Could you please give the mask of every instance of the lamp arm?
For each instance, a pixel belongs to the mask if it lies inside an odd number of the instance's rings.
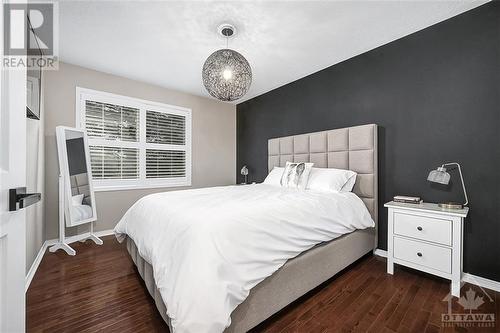
[[[445,163],[441,166],[443,167],[449,165],[456,165],[458,168],[461,181],[465,198],[466,202],[465,200],[464,206],[466,206],[468,203],[468,198],[465,185],[463,178],[463,174],[462,173],[460,164],[456,162],[451,162],[449,163]]]

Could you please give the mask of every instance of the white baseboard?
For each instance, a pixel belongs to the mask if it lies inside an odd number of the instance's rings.
[[[58,239],[52,239],[50,240],[46,240],[42,245],[38,253],[27,274],[25,280],[25,292],[27,291],[36,272],[40,264],[47,249],[58,242]],[[87,232],[82,234],[69,237],[66,238],[66,242],[69,244],[78,241],[82,240],[88,237],[90,233]],[[112,229],[110,230],[98,231],[93,233],[98,237],[101,237],[115,234]]]
[[[48,247],[47,241],[44,241],[38,253],[29,270],[26,276],[25,281],[25,291],[26,293],[34,276],[39,266]]]
[[[462,280],[464,282],[480,286],[481,287],[500,292],[500,282],[492,280],[478,276],[468,273],[463,273]],[[379,249],[375,249],[373,254],[382,257],[387,258],[387,251],[385,250]]]
[[[378,249],[379,248],[375,249],[373,253],[378,256],[382,257],[387,258],[387,252],[386,250]]]
[[[468,273],[464,273],[462,277],[462,281],[468,283],[477,285],[481,287],[496,291],[496,292],[500,292],[500,282],[477,276]]]

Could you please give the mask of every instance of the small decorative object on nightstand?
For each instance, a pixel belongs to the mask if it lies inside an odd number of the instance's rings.
[[[388,239],[387,262],[387,272],[393,275],[395,263],[442,277],[451,280],[451,295],[460,297],[460,287],[463,270],[462,265],[464,220],[468,213],[468,207],[460,209],[445,209],[434,203],[411,204],[399,203],[391,201],[384,205],[388,210]]]
[[[244,177],[244,183],[242,184],[247,184],[247,178],[249,171],[246,165],[244,165],[241,170],[240,172]]]

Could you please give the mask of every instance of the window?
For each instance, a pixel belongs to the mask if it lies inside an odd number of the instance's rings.
[[[147,101],[77,87],[77,126],[86,130],[88,136],[94,189],[98,191],[124,189],[181,186],[191,186],[191,110],[184,108]]]

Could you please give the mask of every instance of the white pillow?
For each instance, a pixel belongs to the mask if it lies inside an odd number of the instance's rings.
[[[281,179],[281,187],[287,187],[301,189],[305,189],[308,183],[309,175],[313,165],[313,163],[295,162],[286,162],[286,166]]]
[[[266,184],[272,185],[281,186],[281,178],[283,174],[285,168],[283,167],[274,167],[265,179],[263,183]]]
[[[72,196],[72,205],[76,206],[81,205],[82,205],[84,197],[84,194],[78,194],[80,195],[76,195]]]
[[[306,189],[314,190],[318,191],[337,192],[349,192],[353,189],[356,179],[357,174],[355,172],[348,170],[337,169],[331,168],[312,168],[307,185]]]
[[[354,173],[348,180],[341,189],[340,192],[352,192],[353,189],[355,185],[357,177],[357,173],[352,171],[349,171]]]

